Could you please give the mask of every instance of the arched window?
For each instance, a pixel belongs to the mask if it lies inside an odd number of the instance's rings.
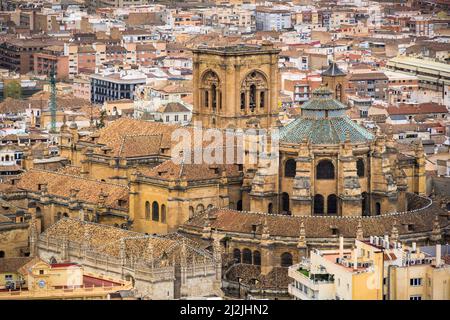
[[[214,83],[211,87],[212,101],[212,108],[215,109],[216,109],[217,105],[217,97],[216,86]]]
[[[282,209],[283,213],[285,213],[289,214],[290,210],[290,203],[289,194],[285,192],[283,193],[282,194]]]
[[[365,175],[365,169],[364,160],[362,159],[358,159],[356,164],[357,168],[357,173],[358,177],[364,177]]]
[[[268,213],[271,214],[273,213],[273,205],[274,204],[270,203],[268,205]]]
[[[361,194],[362,198],[362,215],[365,216],[369,215],[369,212],[368,207],[369,209],[368,202],[368,196],[366,192],[364,192]]]
[[[250,89],[249,106],[252,111],[256,106],[256,85],[252,84],[251,86],[250,84]]]
[[[145,218],[146,220],[150,220],[151,219],[150,204],[148,201],[146,201],[145,206]]]
[[[253,254],[253,264],[255,265],[259,265],[257,266],[261,265],[261,255],[259,251],[254,251]]]
[[[446,206],[447,210],[450,211],[450,202],[448,202]]]
[[[281,267],[288,267],[292,265],[293,263],[293,261],[292,254],[286,252],[281,255]]]
[[[213,208],[213,205],[211,204],[210,203],[207,207],[208,210]]]
[[[9,155],[6,155],[5,160],[8,161],[9,161]]]
[[[161,206],[161,221],[162,223],[166,223],[166,207],[163,203]]]
[[[343,102],[342,101],[341,99],[342,95],[342,86],[341,84],[337,84],[335,90],[335,94],[336,100]]]
[[[5,252],[4,251],[0,251],[0,258],[4,258],[5,256]]]
[[[202,81],[201,86],[204,91],[204,103],[205,107],[209,107],[210,103],[210,98],[211,100],[211,105],[214,110],[216,108],[218,103],[217,98],[217,94],[221,95],[220,94],[220,91],[216,88],[220,88],[218,75],[214,72],[214,71],[210,70],[206,72],[202,78]]]
[[[189,208],[189,218],[192,218],[194,215],[194,209],[191,205]]]
[[[265,93],[266,92],[262,91],[260,93],[260,108],[264,108],[265,106]]]
[[[204,211],[204,205],[202,204],[198,204],[196,208],[196,213],[198,213]]]
[[[337,212],[337,198],[335,194],[332,194],[328,196],[327,201],[327,210],[328,214],[336,214]]]
[[[242,263],[247,264],[252,264],[252,253],[250,249],[246,248],[242,250]]]
[[[265,93],[268,89],[268,83],[265,75],[261,71],[254,70],[249,73],[244,79],[242,83],[241,92],[248,93],[248,97],[242,96],[241,94],[241,109],[249,108],[253,112],[258,105],[257,105],[259,97],[259,107],[264,108],[266,104],[266,97]]]
[[[285,177],[295,177],[296,173],[296,163],[295,159],[288,159],[285,163],[285,168],[284,173]]]
[[[51,257],[49,261],[50,264],[57,264],[57,259],[55,257]]]
[[[323,214],[324,212],[324,198],[322,195],[318,194],[317,193],[314,197],[314,213],[317,214]]]
[[[152,204],[152,220],[155,221],[159,221],[159,206],[158,202],[154,201]]]
[[[233,250],[233,258],[236,263],[240,263],[241,261],[241,254],[240,250],[236,248],[236,249]]]
[[[242,211],[242,200],[238,200],[236,209],[240,211]]]
[[[68,213],[64,213],[63,216],[63,217],[68,218],[69,217]]]
[[[377,201],[375,205],[376,207],[376,215],[381,215],[381,204],[378,202]]]
[[[316,178],[319,179],[333,179],[335,178],[334,167],[333,163],[329,160],[321,160],[318,164],[316,168]]]
[[[60,212],[58,212],[56,216],[56,221],[59,221],[62,217],[62,213]]]

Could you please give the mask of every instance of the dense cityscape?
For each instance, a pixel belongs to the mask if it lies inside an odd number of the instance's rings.
[[[1,0],[0,16],[0,300],[450,300],[450,0],[296,0],[292,1],[218,0],[155,1],[141,0]]]

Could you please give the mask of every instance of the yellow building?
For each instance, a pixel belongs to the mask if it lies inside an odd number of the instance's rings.
[[[294,280],[289,286],[288,291],[295,299],[308,300],[383,300],[383,251],[377,248],[368,248],[362,241],[355,240],[356,249],[344,249],[343,244],[343,238],[341,237],[339,250],[330,250],[322,251],[316,250],[311,252],[309,263],[301,263],[294,265],[289,268],[289,276]]]
[[[5,290],[0,290],[0,300],[59,299],[109,299],[109,295],[120,290],[128,290],[132,289],[132,283],[124,280],[114,279],[98,275],[85,272],[81,265],[73,263],[48,264],[39,258],[8,258],[0,260],[0,267],[4,267],[2,274],[7,270],[8,286]]]
[[[437,244],[434,256],[423,252],[414,243],[410,248],[395,241],[389,241],[389,237],[372,237],[367,241],[355,240],[354,249],[344,249],[344,239],[340,237],[340,250],[312,251],[309,258],[289,268],[289,275],[293,280],[289,286],[289,292],[294,299],[307,300],[325,300],[329,299],[356,300],[446,300],[450,299],[450,265],[445,264],[441,257],[441,245]]]

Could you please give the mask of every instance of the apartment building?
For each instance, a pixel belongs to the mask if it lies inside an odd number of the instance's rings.
[[[256,7],[256,31],[280,31],[292,28],[292,13],[288,10],[274,9],[266,7]]]
[[[93,74],[90,76],[91,80],[91,103],[103,103],[110,100],[129,99],[134,99],[136,86],[146,84],[146,76],[141,72],[134,70],[123,70],[118,72],[113,71],[113,72],[108,71],[101,74]]]
[[[384,73],[388,78],[387,102],[391,104],[404,103],[416,102],[419,88],[419,81],[417,76],[407,74],[398,72],[388,71],[384,71]]]
[[[49,76],[54,71],[55,76],[58,81],[67,79],[69,75],[69,57],[64,54],[64,46],[49,46],[51,47],[46,47],[40,52],[36,52],[34,55],[34,73],[38,75],[45,75]]]
[[[352,73],[348,75],[348,94],[355,94],[361,96],[368,96],[374,99],[385,100],[388,87],[388,78],[383,72],[377,71],[368,71],[366,72],[362,72]]]
[[[442,256],[441,245],[437,244],[434,250],[421,251],[413,242],[411,247],[405,246],[396,241],[389,241],[389,236],[377,237],[371,237],[368,241],[355,239],[354,249],[344,249],[344,239],[340,237],[339,250],[313,250],[310,254],[310,258],[290,267],[288,273],[292,281],[288,288],[289,293],[294,299],[305,300],[445,300],[450,299],[450,266],[443,261]]]
[[[7,39],[0,43],[0,67],[23,74],[33,71],[34,65],[34,53],[41,52],[43,48],[57,43],[53,40],[47,39],[25,39],[16,38],[12,39]]]

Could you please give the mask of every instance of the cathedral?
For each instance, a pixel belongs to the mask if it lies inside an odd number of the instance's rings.
[[[43,218],[44,229],[64,216],[119,226],[138,232],[163,234],[176,231],[181,225],[198,214],[213,207],[292,216],[321,216],[344,217],[378,216],[407,210],[406,193],[425,194],[425,170],[423,146],[417,144],[414,156],[401,154],[396,150],[392,136],[370,131],[351,120],[346,114],[348,106],[342,103],[341,81],[343,72],[333,65],[324,73],[324,85],[314,92],[312,98],[301,107],[301,114],[283,127],[278,117],[278,96],[279,90],[278,51],[269,42],[261,45],[238,45],[222,47],[199,47],[193,50],[194,69],[193,74],[194,100],[192,125],[183,129],[193,132],[200,121],[203,128],[215,128],[219,130],[256,128],[276,131],[279,147],[274,170],[269,170],[264,160],[254,164],[243,163],[217,164],[175,163],[171,157],[171,150],[174,145],[170,135],[181,126],[122,118],[93,133],[80,132],[75,123],[62,125],[59,143],[62,157],[67,158],[71,165],[55,173],[27,171],[15,187],[33,194]],[[65,190],[51,186],[58,178],[74,182],[74,186]],[[93,193],[77,192],[76,181],[92,187]],[[35,176],[49,176],[45,185],[35,180]],[[101,210],[92,205],[102,197]],[[75,206],[72,204],[87,202],[93,204]],[[73,209],[81,207],[83,212]]]

